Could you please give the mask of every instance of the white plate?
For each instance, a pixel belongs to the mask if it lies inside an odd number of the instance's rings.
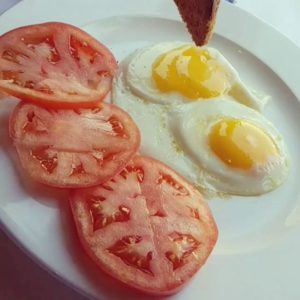
[[[300,91],[299,81],[300,67],[300,50],[291,42],[270,27],[252,16],[233,6],[223,3],[219,15],[215,36],[211,44],[216,47],[229,59],[239,72],[244,81],[257,89],[272,95],[273,101],[267,108],[265,113],[275,124],[282,133],[290,150],[292,161],[291,173],[287,182],[277,190],[264,196],[247,198],[236,197],[228,201],[215,200],[210,203],[220,229],[220,237],[217,245],[208,262],[187,287],[171,299],[203,299],[207,300],[228,299],[234,300],[271,299],[300,299],[299,273],[300,263],[299,257],[300,249],[300,189],[298,174],[300,168],[299,141]],[[124,290],[98,271],[83,253],[78,242],[68,207],[66,192],[43,187],[26,180],[15,166],[15,156],[7,135],[7,119],[13,103],[3,100],[0,104],[0,220],[6,230],[32,258],[56,276],[80,291],[97,299],[148,299]],[[23,0],[16,9],[5,14],[0,20],[0,31],[3,32],[16,26],[49,20],[60,20],[79,25],[109,46],[119,59],[138,47],[154,42],[189,39],[172,1],[156,0],[106,1],[90,0],[87,7],[84,0],[76,2],[76,10],[72,0],[64,1],[52,0],[51,4],[33,5],[35,0]],[[31,8],[29,15],[20,13],[27,7]],[[62,8],[71,7],[67,12]]]

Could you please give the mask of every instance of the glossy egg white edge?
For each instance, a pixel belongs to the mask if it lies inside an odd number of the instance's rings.
[[[271,191],[280,185],[287,178],[289,170],[289,156],[287,148],[280,134],[272,124],[263,115],[252,109],[233,101],[229,98],[220,100],[200,101],[184,105],[177,106],[169,114],[169,124],[170,130],[174,135],[179,149],[187,154],[197,165],[208,173],[205,177],[208,182],[217,190],[232,194],[245,195],[259,195]],[[275,161],[270,163],[266,169],[252,169],[247,171],[231,168],[218,158],[209,147],[209,135],[212,128],[216,123],[223,119],[235,119],[247,121],[255,125],[269,135],[275,143],[279,153],[279,157]]]
[[[151,102],[165,104],[176,104],[190,102],[190,99],[189,99],[177,92],[162,93],[156,86],[152,78],[152,65],[159,56],[172,50],[185,46],[193,46],[195,45],[179,41],[172,42],[166,42],[157,44],[140,49],[137,50],[128,57],[120,64],[124,71],[126,83],[134,94],[143,99]],[[228,94],[234,100],[259,111],[262,111],[270,98],[270,97],[247,87],[245,83],[239,77],[238,73],[226,58],[216,49],[209,47],[202,47],[208,50],[211,56],[219,62],[226,71],[230,74],[232,87]]]

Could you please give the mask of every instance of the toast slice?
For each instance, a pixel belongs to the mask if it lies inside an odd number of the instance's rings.
[[[173,0],[176,4],[181,16],[187,27],[191,35],[193,40],[197,46],[201,46],[206,44],[210,39],[212,35],[218,8],[221,0]]]

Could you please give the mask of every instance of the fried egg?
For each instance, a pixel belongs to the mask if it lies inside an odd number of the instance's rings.
[[[187,103],[196,101],[213,99],[217,97],[229,96],[232,100],[236,101],[260,111],[263,109],[268,99],[268,96],[259,97],[242,82],[237,72],[220,52],[213,48],[205,47],[197,47],[193,45],[180,42],[172,42],[170,43],[161,43],[137,51],[126,60],[123,64],[125,79],[128,86],[135,95],[147,101],[163,104],[174,104]]]
[[[247,101],[234,99],[231,93],[238,83],[242,86],[236,73],[224,59],[224,63],[216,67],[226,71],[224,75],[220,69],[217,81],[225,78],[226,82],[206,85],[200,84],[198,92],[185,91],[185,86],[176,88],[174,82],[181,82],[176,78],[171,78],[169,83],[163,78],[153,79],[161,72],[156,69],[164,58],[160,53],[154,54],[145,50],[148,56],[144,64],[144,69],[141,64],[141,60],[137,65],[136,55],[144,53],[139,51],[132,55],[120,64],[119,74],[114,81],[112,95],[112,101],[130,114],[137,124],[141,132],[141,145],[140,152],[160,160],[174,169],[202,191],[207,191],[211,194],[222,193],[247,196],[263,194],[276,188],[284,181],[288,174],[289,166],[289,155],[281,135],[276,129],[257,109],[262,107],[262,101],[249,97]],[[199,98],[199,93],[205,93],[207,98]],[[252,95],[249,91],[243,91],[243,95]],[[143,73],[143,69],[150,71],[147,76]],[[181,49],[182,45],[176,44],[176,49]],[[187,82],[188,86],[195,83]],[[155,84],[155,80],[162,82]],[[206,88],[213,86],[213,90]],[[156,49],[154,46],[147,49]]]
[[[288,174],[289,166],[288,151],[280,134],[272,124],[258,112],[240,104],[227,99],[223,99],[178,106],[169,114],[169,128],[173,135],[180,151],[206,173],[204,182],[217,190],[232,194],[247,195],[257,195],[266,193],[276,188],[284,181]]]

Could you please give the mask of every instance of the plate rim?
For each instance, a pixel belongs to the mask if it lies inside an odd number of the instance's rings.
[[[300,100],[300,86],[298,87],[295,79],[291,77],[291,74],[296,74],[297,66],[285,61],[285,64],[292,65],[294,69],[291,72],[281,71],[281,64],[278,72],[278,63],[274,58],[274,54],[265,61],[266,49],[262,49],[263,47],[254,48],[250,41],[256,32],[255,30],[251,31],[248,36],[241,38],[239,33],[242,27],[229,27],[231,22],[226,22],[226,16],[234,13],[247,25],[255,23],[255,27],[264,28],[264,32],[259,34],[267,35],[264,41],[259,43],[268,43],[272,46],[276,37],[280,42],[278,47],[282,50],[287,50],[289,60],[297,57],[300,62],[300,48],[292,41],[287,37],[265,21],[240,8],[227,3],[223,2],[220,11],[216,26],[216,33],[243,47],[259,59],[278,75],[294,94],[297,99]],[[25,254],[29,256],[31,260],[67,286],[75,290],[83,295],[93,299],[97,299],[92,294],[80,288],[73,282],[65,277],[64,274],[54,269],[48,264],[46,259],[31,248],[29,243],[22,239],[22,232],[18,230],[18,225],[0,208],[0,227],[8,236]],[[24,0],[6,12],[1,17],[2,20],[14,18],[14,14],[31,1]],[[178,16],[171,13],[169,17],[167,11],[162,14],[147,14],[147,16],[152,16],[161,17],[173,20],[180,20]],[[91,23],[104,19],[100,16],[97,20],[91,20]],[[233,35],[240,38],[238,41],[233,39]],[[82,28],[88,24],[85,23],[80,26]],[[113,15],[107,14],[104,18]],[[300,72],[300,63],[298,69]],[[226,24],[223,28],[223,23]]]

